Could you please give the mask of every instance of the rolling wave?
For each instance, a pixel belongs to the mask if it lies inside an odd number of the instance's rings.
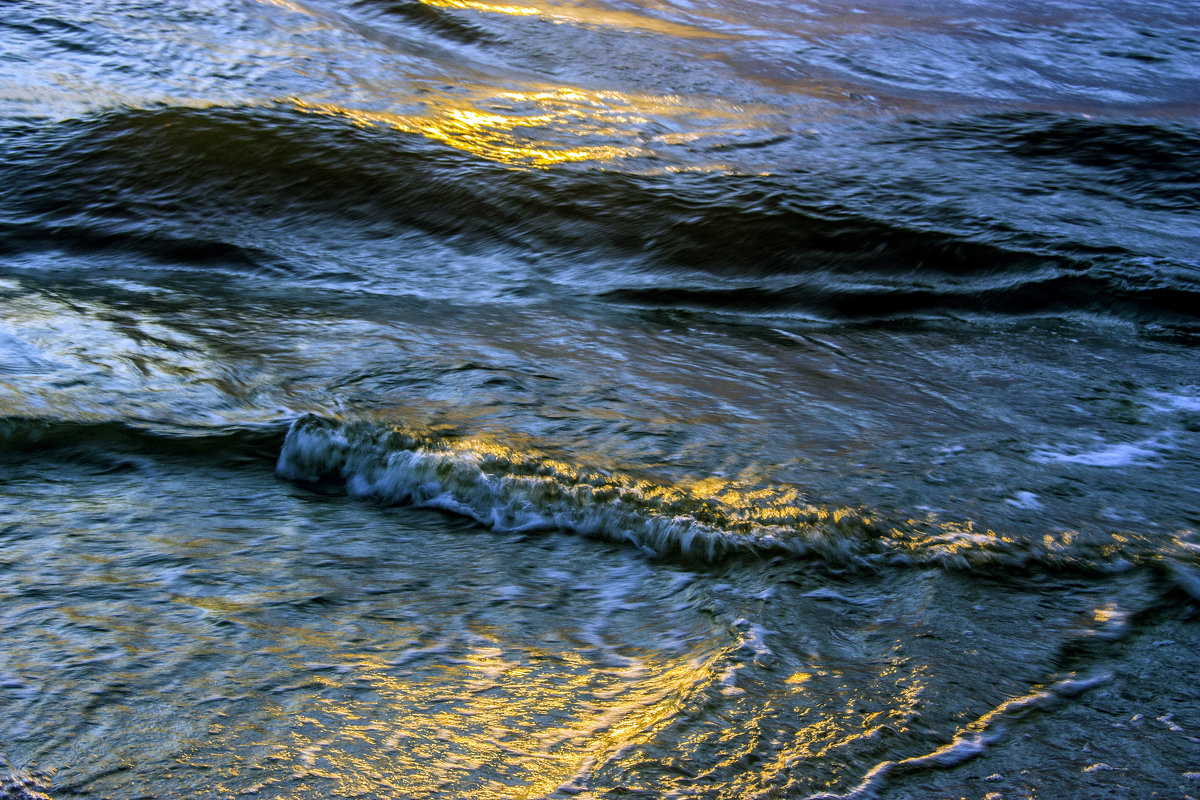
[[[316,270],[286,245],[289,235],[326,226],[370,241],[417,233],[463,251],[530,254],[563,280],[570,294],[641,306],[763,313],[797,312],[837,321],[933,315],[1057,315],[1081,311],[1169,325],[1193,325],[1200,307],[1200,271],[1176,255],[1189,239],[1185,230],[1162,232],[1164,245],[1079,240],[1064,225],[1048,225],[1053,233],[920,203],[898,189],[911,165],[883,178],[874,203],[870,184],[850,185],[837,171],[736,174],[580,168],[522,169],[472,156],[423,137],[280,106],[244,108],[126,110],[47,127],[17,126],[0,135],[0,148],[11,155],[0,169],[0,248],[7,252],[66,247],[76,252],[124,250],[163,261],[303,275]],[[1189,165],[1200,152],[1200,139],[1180,127],[1119,125],[1027,114],[943,124],[900,125],[904,136],[889,141],[903,150],[999,149],[999,157],[1036,172],[1039,160],[1069,161],[1080,172],[1074,191],[1084,194],[1128,190],[1120,202],[1188,203],[1198,187]],[[615,267],[582,280],[570,267],[582,259]],[[501,285],[512,277],[484,274],[479,279]],[[770,147],[804,147],[788,138]]]

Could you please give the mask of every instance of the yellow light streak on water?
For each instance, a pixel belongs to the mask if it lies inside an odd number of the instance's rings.
[[[678,146],[679,128],[688,128],[687,143],[698,147],[703,140],[723,141],[761,127],[770,110],[731,104],[711,98],[697,98],[534,84],[508,87],[484,84],[469,84],[441,90],[397,84],[393,99],[405,107],[361,107],[340,99],[293,97],[286,101],[302,111],[340,117],[364,127],[385,127],[423,136],[483,158],[516,166],[548,167],[569,162],[612,162],[639,156],[655,155],[663,146]]]
[[[468,107],[444,107],[433,109],[429,114],[410,114],[354,109],[331,103],[305,101],[297,98],[292,101],[298,108],[306,111],[344,117],[363,127],[381,125],[408,133],[419,134],[487,159],[517,166],[546,167],[567,162],[612,161],[645,152],[639,147],[605,145],[555,146],[551,143],[538,141],[531,128],[553,126],[559,131],[568,125],[572,114],[563,111],[527,116],[481,112]]]
[[[467,651],[446,659],[433,658],[400,665],[378,653],[346,651],[337,634],[299,628],[275,631],[281,644],[273,649],[290,667],[284,674],[302,673],[301,707],[288,710],[285,728],[257,731],[235,724],[216,732],[206,746],[222,748],[268,747],[273,761],[292,764],[296,781],[319,780],[347,797],[393,791],[399,796],[427,796],[449,792],[479,798],[536,798],[583,778],[616,755],[651,739],[672,717],[679,701],[710,675],[704,663],[692,658],[669,660],[648,652],[599,659],[579,651],[545,648],[481,626],[463,634],[473,642]],[[330,662],[328,674],[310,672],[312,655],[323,652]]]

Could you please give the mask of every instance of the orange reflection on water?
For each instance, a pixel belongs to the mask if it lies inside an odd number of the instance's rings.
[[[548,128],[558,132],[575,133],[572,123],[585,115],[561,106],[539,114],[523,115],[481,111],[465,103],[436,106],[422,115],[355,109],[331,103],[311,102],[296,98],[291,101],[302,110],[346,118],[362,126],[383,126],[427,137],[484,158],[518,166],[546,167],[566,162],[610,161],[642,153],[641,147],[598,145],[559,146],[538,139],[535,128]],[[585,129],[576,135],[596,134]]]
[[[288,101],[300,110],[345,118],[363,127],[387,127],[427,137],[484,158],[516,166],[546,167],[569,162],[611,162],[632,157],[656,155],[659,147],[685,144],[695,148],[702,140],[715,138],[718,143],[763,126],[769,109],[732,104],[709,98],[700,99],[537,84],[509,87],[481,84],[463,84],[432,91],[405,86],[396,87],[396,98],[410,102],[405,110],[366,109],[331,100],[292,98]]]
[[[483,798],[539,798],[582,778],[623,750],[651,739],[674,714],[679,698],[689,694],[707,671],[687,658],[670,664],[648,654],[626,658],[623,664],[598,663],[576,652],[520,645],[479,626],[469,633],[470,648],[447,658],[432,657],[401,666],[376,652],[336,653],[337,638],[299,629],[285,633],[299,636],[308,655],[314,647],[327,651],[338,679],[313,674],[305,679],[317,692],[290,714],[287,730],[272,743],[272,760],[293,764],[293,780],[317,781],[346,796],[423,796],[445,794]],[[280,653],[299,672],[307,668],[293,653]]]

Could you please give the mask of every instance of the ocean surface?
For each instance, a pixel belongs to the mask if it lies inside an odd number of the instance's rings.
[[[0,7],[0,796],[7,798],[712,798],[960,798],[976,800],[1200,797],[1200,7],[1194,1],[934,0],[11,0]]]

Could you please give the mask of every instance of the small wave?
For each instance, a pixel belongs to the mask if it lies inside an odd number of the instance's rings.
[[[751,486],[702,480],[666,485],[624,474],[576,466],[533,451],[521,451],[483,440],[447,438],[356,422],[341,423],[308,414],[291,425],[277,462],[277,474],[301,482],[341,481],[351,494],[385,504],[405,504],[463,515],[494,531],[565,531],[633,545],[655,555],[711,562],[747,557],[778,556],[818,560],[835,568],[874,569],[888,565],[925,564],[955,569],[1027,568],[1034,566],[1114,573],[1140,564],[1157,568],[1165,575],[1191,576],[1198,551],[1190,531],[1165,539],[1131,534],[1085,536],[1075,532],[1048,533],[1029,539],[978,528],[970,522],[894,520],[872,510],[826,506],[811,501],[794,487]]]
[[[133,256],[160,265],[172,267],[218,267],[240,272],[277,271],[279,260],[261,248],[214,239],[152,231],[130,226],[57,224],[41,225],[13,225],[0,223],[0,253],[21,253],[51,250],[63,250],[75,253]]]
[[[737,554],[817,553],[842,562],[867,552],[880,533],[871,517],[851,510],[822,508],[803,502],[794,491],[766,492],[754,497],[738,495],[737,490],[707,494],[583,468],[482,441],[453,441],[419,436],[398,428],[384,429],[360,423],[342,425],[309,415],[292,425],[278,460],[277,472],[288,479],[313,482],[331,478],[344,481],[350,493],[386,504],[406,504],[464,515],[497,532],[564,530],[629,543],[653,553],[714,561]]]
[[[1184,320],[1194,315],[1198,293],[1183,287],[1168,289],[1113,286],[1103,276],[1087,274],[1086,268],[1061,267],[1050,274],[1031,259],[1030,270],[1024,272],[1013,266],[1001,278],[988,273],[946,280],[931,274],[918,278],[910,275],[901,280],[884,274],[857,276],[839,271],[810,274],[801,282],[780,289],[752,285],[729,288],[686,286],[666,286],[623,288],[605,291],[600,297],[610,302],[648,308],[712,311],[737,314],[798,315],[820,320],[862,321],[944,316],[959,318],[982,314],[998,317],[1030,317],[1088,312],[1141,321]]]
[[[0,457],[23,456],[34,451],[71,453],[75,459],[95,464],[120,466],[141,453],[181,456],[228,463],[270,463],[279,450],[283,432],[279,427],[271,425],[258,426],[188,427],[131,421],[74,421],[11,416],[0,417]]]

